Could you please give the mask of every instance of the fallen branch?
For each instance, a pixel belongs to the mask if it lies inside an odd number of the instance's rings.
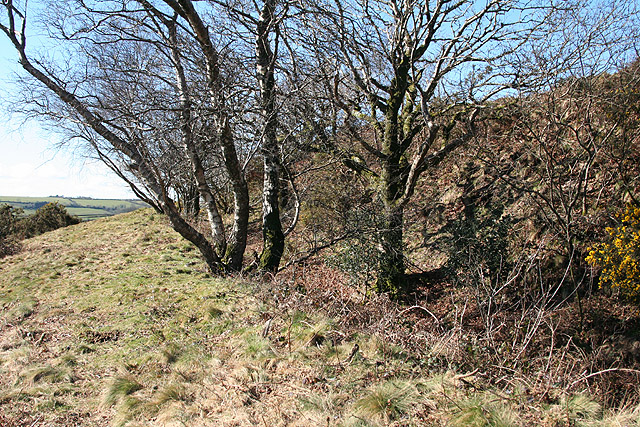
[[[569,388],[580,382],[588,379],[592,377],[606,373],[615,371],[630,372],[638,374],[640,374],[640,370],[625,368],[611,368],[593,373],[585,376],[573,382],[569,385]]]

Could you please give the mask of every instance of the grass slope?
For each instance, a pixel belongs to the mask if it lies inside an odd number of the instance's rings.
[[[509,395],[480,385],[474,373],[431,372],[407,353],[372,335],[345,330],[338,322],[317,309],[306,310],[279,302],[269,291],[246,282],[210,278],[195,249],[169,228],[164,218],[147,209],[53,231],[26,241],[24,252],[1,260],[0,274],[0,425],[5,426],[225,426],[290,425],[294,426],[465,425],[482,426],[539,425],[637,425],[638,415],[631,411],[606,415],[596,403],[584,396],[568,396],[551,405],[532,402],[528,393],[515,387]]]

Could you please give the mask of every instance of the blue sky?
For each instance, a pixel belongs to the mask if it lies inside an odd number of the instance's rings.
[[[59,136],[43,131],[34,120],[23,125],[21,117],[12,117],[7,114],[4,106],[0,106],[0,196],[39,196],[62,195],[69,197],[86,196],[96,198],[135,198],[129,187],[107,168],[99,162],[85,158],[79,153],[73,153],[73,147],[62,149],[53,148],[60,142]],[[11,83],[11,75],[18,69],[17,58],[10,43],[0,33],[0,99],[5,103],[10,97],[11,91],[17,90]]]

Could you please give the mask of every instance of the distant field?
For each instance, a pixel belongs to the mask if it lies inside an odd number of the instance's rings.
[[[149,207],[143,202],[136,200],[106,199],[76,198],[56,197],[26,197],[0,196],[0,204],[9,204],[17,208],[22,208],[26,214],[31,214],[41,207],[49,203],[56,202],[66,207],[67,211],[71,214],[79,217],[84,220],[87,220],[110,216],[121,213],[128,212],[141,208]]]

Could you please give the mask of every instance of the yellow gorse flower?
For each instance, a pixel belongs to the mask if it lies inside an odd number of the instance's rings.
[[[610,242],[599,243],[589,249],[586,261],[592,265],[602,269],[599,282],[600,287],[607,286],[618,289],[627,297],[640,301],[640,206],[628,205],[625,211],[620,215],[621,223],[618,227],[612,228],[605,228],[610,238]]]

